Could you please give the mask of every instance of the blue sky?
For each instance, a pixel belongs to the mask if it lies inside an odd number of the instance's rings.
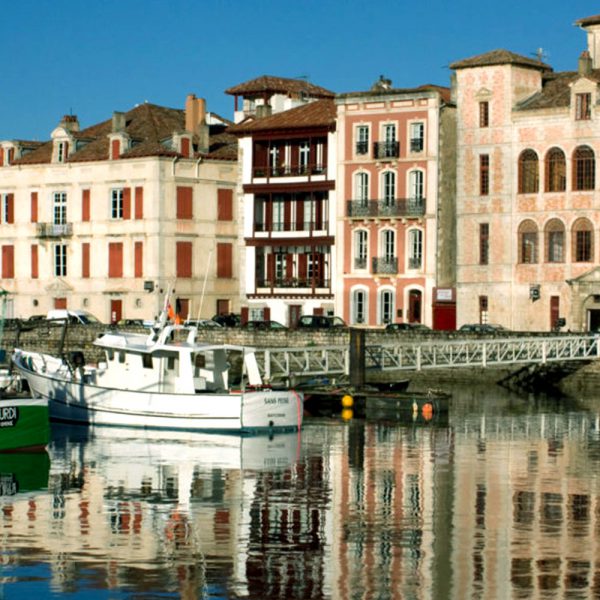
[[[546,61],[556,70],[575,70],[580,52],[587,46],[584,32],[572,24],[578,19],[600,13],[600,4],[589,0],[477,2],[473,0],[387,0],[301,1],[293,3],[273,0],[238,1],[198,0],[23,0],[3,3],[0,18],[3,58],[0,73],[0,139],[47,139],[63,114],[77,114],[82,128],[109,118],[114,110],[125,111],[144,101],[181,109],[188,92],[206,98],[208,109],[231,119],[234,99],[223,92],[227,88],[263,74],[303,78],[336,92],[366,90],[383,73],[397,87],[409,87],[427,83],[449,85],[450,62],[501,47],[532,57],[538,48],[543,48]]]

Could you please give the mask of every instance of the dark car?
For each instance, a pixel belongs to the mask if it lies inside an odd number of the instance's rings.
[[[490,333],[507,332],[506,328],[500,325],[487,323],[485,324],[475,323],[473,324],[465,324],[460,327],[457,331],[464,333]]]
[[[116,324],[117,326],[122,327],[144,327],[145,325],[144,320],[142,319],[120,319]]]
[[[211,319],[189,319],[184,322],[184,326],[195,327],[199,329],[220,329],[223,327],[219,323]]]
[[[241,326],[242,329],[251,330],[287,330],[288,328],[282,324],[276,321],[270,320],[265,320],[261,321],[257,320],[253,320],[247,322]]]
[[[300,316],[296,325],[296,328],[301,329],[323,329],[347,327],[346,322],[341,318],[337,316],[315,315],[304,315]]]
[[[415,332],[420,331],[422,332],[427,331],[431,331],[430,327],[422,323],[413,322],[413,323],[404,322],[400,323],[390,323],[386,325],[385,331],[390,332],[398,332],[411,331]]]
[[[240,315],[232,313],[228,314],[224,314],[218,315],[213,316],[212,320],[222,326],[227,327],[236,327],[240,325],[241,320]]]

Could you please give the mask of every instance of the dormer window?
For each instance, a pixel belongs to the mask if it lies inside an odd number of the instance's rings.
[[[61,163],[66,161],[68,157],[68,141],[62,141],[57,143],[57,162]]]
[[[575,93],[575,120],[591,120],[591,93]]]

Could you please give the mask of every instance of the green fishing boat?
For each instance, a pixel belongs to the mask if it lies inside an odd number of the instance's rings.
[[[0,398],[0,452],[23,451],[33,452],[44,450],[49,441],[50,433],[48,403],[46,399],[35,399],[26,397],[20,398]]]
[[[49,454],[45,451],[37,453],[28,453],[16,452],[0,454],[0,499],[24,493],[42,490],[47,488],[48,484],[50,465],[50,459]]]

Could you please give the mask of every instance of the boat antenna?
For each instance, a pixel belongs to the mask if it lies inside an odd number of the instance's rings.
[[[205,274],[202,291],[200,302],[198,310],[198,317],[197,319],[199,322],[205,294],[208,275],[210,265],[213,252],[212,248],[209,253],[208,259],[207,261]]]

